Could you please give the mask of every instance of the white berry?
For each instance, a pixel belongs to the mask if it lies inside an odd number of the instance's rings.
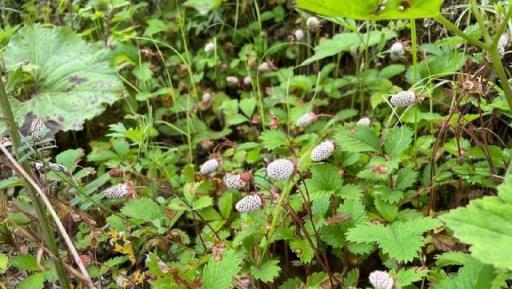
[[[498,49],[499,55],[503,57],[505,55],[506,49],[509,44],[510,38],[508,31],[500,36],[497,47]]]
[[[268,164],[267,169],[267,175],[271,178],[275,180],[284,180],[290,177],[293,173],[295,169],[295,166],[290,160],[286,159],[278,159]]]
[[[262,72],[266,72],[271,70],[271,65],[266,61],[262,63],[258,66],[258,71]]]
[[[360,119],[357,123],[358,126],[365,126],[367,127],[371,125],[371,121],[368,117],[364,117]]]
[[[248,86],[252,84],[252,78],[249,76],[245,76],[247,77],[244,77],[243,81],[244,85]]]
[[[316,121],[317,117],[315,113],[311,112],[309,112],[299,117],[301,118],[297,119],[296,124],[297,127],[305,127]]]
[[[219,161],[216,159],[210,159],[202,164],[200,167],[200,173],[204,175],[210,174],[211,173],[215,171],[219,166]]]
[[[300,42],[300,41],[304,40],[305,35],[304,30],[300,29],[296,29],[298,30],[295,30],[294,34],[295,38],[295,40]]]
[[[372,285],[375,289],[392,289],[394,284],[394,280],[393,279],[387,272],[383,271],[373,271],[369,276],[369,280]]]
[[[318,29],[320,25],[320,21],[317,17],[311,16],[313,17],[309,17],[306,22],[306,26],[310,29]]]
[[[215,47],[215,44],[213,42],[209,42],[205,45],[204,49],[205,53],[209,53],[213,51],[214,51]]]
[[[123,197],[127,195],[132,191],[132,187],[130,183],[121,183],[108,188],[105,190],[103,192],[107,198],[113,199],[117,199]]]
[[[239,79],[237,77],[233,76],[228,76],[226,79],[226,82],[227,80],[228,84],[233,85],[233,86],[238,85],[239,81]]]
[[[243,213],[253,212],[259,209],[262,205],[262,200],[260,196],[256,195],[247,195],[236,203],[235,208],[238,212]]]
[[[317,162],[322,161],[327,159],[333,154],[335,147],[334,143],[332,141],[328,140],[321,143],[312,149],[311,154],[311,159],[313,162]]]
[[[414,104],[416,100],[416,96],[414,92],[410,91],[402,91],[393,95],[390,100],[391,104],[396,107],[406,107]]]
[[[395,55],[401,55],[405,52],[404,51],[405,48],[403,43],[399,41],[393,43],[390,49],[390,52]]]
[[[236,189],[240,189],[244,188],[247,184],[246,182],[241,179],[241,175],[239,174],[234,174],[232,175],[230,174],[223,177],[224,182],[228,188]]]

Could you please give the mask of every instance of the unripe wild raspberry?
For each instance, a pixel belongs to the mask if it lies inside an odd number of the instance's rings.
[[[247,184],[246,182],[241,179],[241,175],[239,174],[235,174],[233,175],[227,175],[223,177],[224,182],[228,188],[239,189],[237,190],[244,188]]]
[[[247,195],[236,203],[235,208],[238,212],[242,213],[246,213],[253,212],[261,208],[262,204],[262,200],[260,196],[256,195]]]
[[[364,117],[360,119],[357,123],[358,126],[365,126],[367,127],[371,125],[371,121],[368,117]]]
[[[210,159],[202,164],[200,167],[200,173],[204,175],[210,174],[211,173],[215,171],[219,166],[219,161],[216,159]]]
[[[301,118],[297,119],[296,124],[297,127],[304,127],[309,126],[309,125],[317,120],[317,118],[316,114],[312,112],[308,112],[300,117]]]
[[[300,29],[296,29],[298,30],[295,30],[294,34],[295,40],[300,42],[301,41],[303,40],[305,35],[304,30]]]
[[[309,17],[306,22],[306,26],[310,29],[315,30],[319,28],[320,26],[320,22],[318,18],[313,16],[314,17]]]
[[[267,169],[267,175],[271,178],[275,180],[283,180],[287,179],[294,173],[295,169],[295,165],[290,160],[286,159],[278,159],[268,164]]]
[[[506,49],[508,45],[510,40],[510,36],[508,32],[506,32],[500,36],[497,47],[498,49],[499,55],[503,57],[505,55]]]
[[[229,76],[226,78],[226,82],[227,81],[229,85],[235,86],[238,85],[239,81],[239,79],[237,77],[233,76]]]
[[[390,100],[391,104],[396,107],[406,107],[414,104],[416,100],[416,96],[414,92],[410,91],[402,91],[393,95]]]
[[[269,63],[266,61],[262,63],[258,66],[258,71],[262,72],[266,72],[271,70],[272,67],[271,67],[270,63]]]
[[[42,120],[38,118],[34,118],[31,123],[30,126],[28,133],[34,141],[38,142],[39,141],[48,140],[46,139],[52,138],[51,132],[50,130]]]
[[[212,52],[215,48],[215,44],[213,42],[209,42],[205,45],[204,50],[207,54],[208,53]]]
[[[207,92],[205,92],[204,94],[203,92],[202,98],[202,102],[205,103],[210,103],[212,101],[212,97],[213,98],[211,93]]]
[[[252,84],[252,78],[249,76],[245,76],[247,77],[244,77],[243,81],[244,85],[249,86]]]
[[[317,162],[322,161],[327,159],[333,154],[335,147],[334,143],[332,141],[328,140],[321,143],[312,149],[311,154],[311,159],[313,162]]]
[[[393,43],[390,49],[390,52],[395,55],[402,55],[404,52],[404,44],[400,41],[398,41]]]
[[[387,272],[383,271],[373,271],[369,276],[369,280],[372,285],[375,289],[392,289],[394,284],[394,280],[393,279]]]
[[[133,192],[133,187],[131,183],[128,182],[124,183],[118,184],[108,188],[105,190],[103,192],[107,198],[113,199],[117,199],[125,196]]]

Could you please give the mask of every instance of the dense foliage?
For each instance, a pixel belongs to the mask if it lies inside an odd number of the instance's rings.
[[[47,288],[277,289],[366,288],[500,289],[512,287],[512,148],[512,90],[508,81],[511,3],[506,1],[338,0],[238,0],[136,1],[114,0],[1,0],[0,171],[0,288],[40,289]]]

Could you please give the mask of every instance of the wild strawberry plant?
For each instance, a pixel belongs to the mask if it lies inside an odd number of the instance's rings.
[[[87,1],[6,1],[0,37],[3,76],[0,82],[1,119],[0,198],[0,288],[157,288],[161,289],[296,288],[429,288],[438,289],[509,288],[512,283],[510,245],[512,180],[510,176],[510,100],[512,95],[508,80],[509,21],[512,9],[506,2],[446,1],[318,1],[314,0],[284,1],[133,1],[115,0]]]

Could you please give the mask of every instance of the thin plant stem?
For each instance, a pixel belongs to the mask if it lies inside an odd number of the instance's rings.
[[[63,289],[71,289],[67,274],[64,267],[64,263],[60,255],[56,240],[45,212],[44,206],[39,198],[38,199],[37,193],[30,185],[26,179],[24,179],[24,186],[30,194],[31,199],[34,205],[39,221],[41,230],[47,243],[48,248],[54,256],[53,260],[55,264],[55,266],[60,283]],[[21,145],[20,134],[17,126],[15,120],[5,88],[3,81],[0,74],[0,106],[4,117],[8,120],[7,123],[9,130],[12,144],[17,155],[19,157],[18,149]],[[28,172],[31,172],[30,164],[25,160],[21,165],[24,170]]]

